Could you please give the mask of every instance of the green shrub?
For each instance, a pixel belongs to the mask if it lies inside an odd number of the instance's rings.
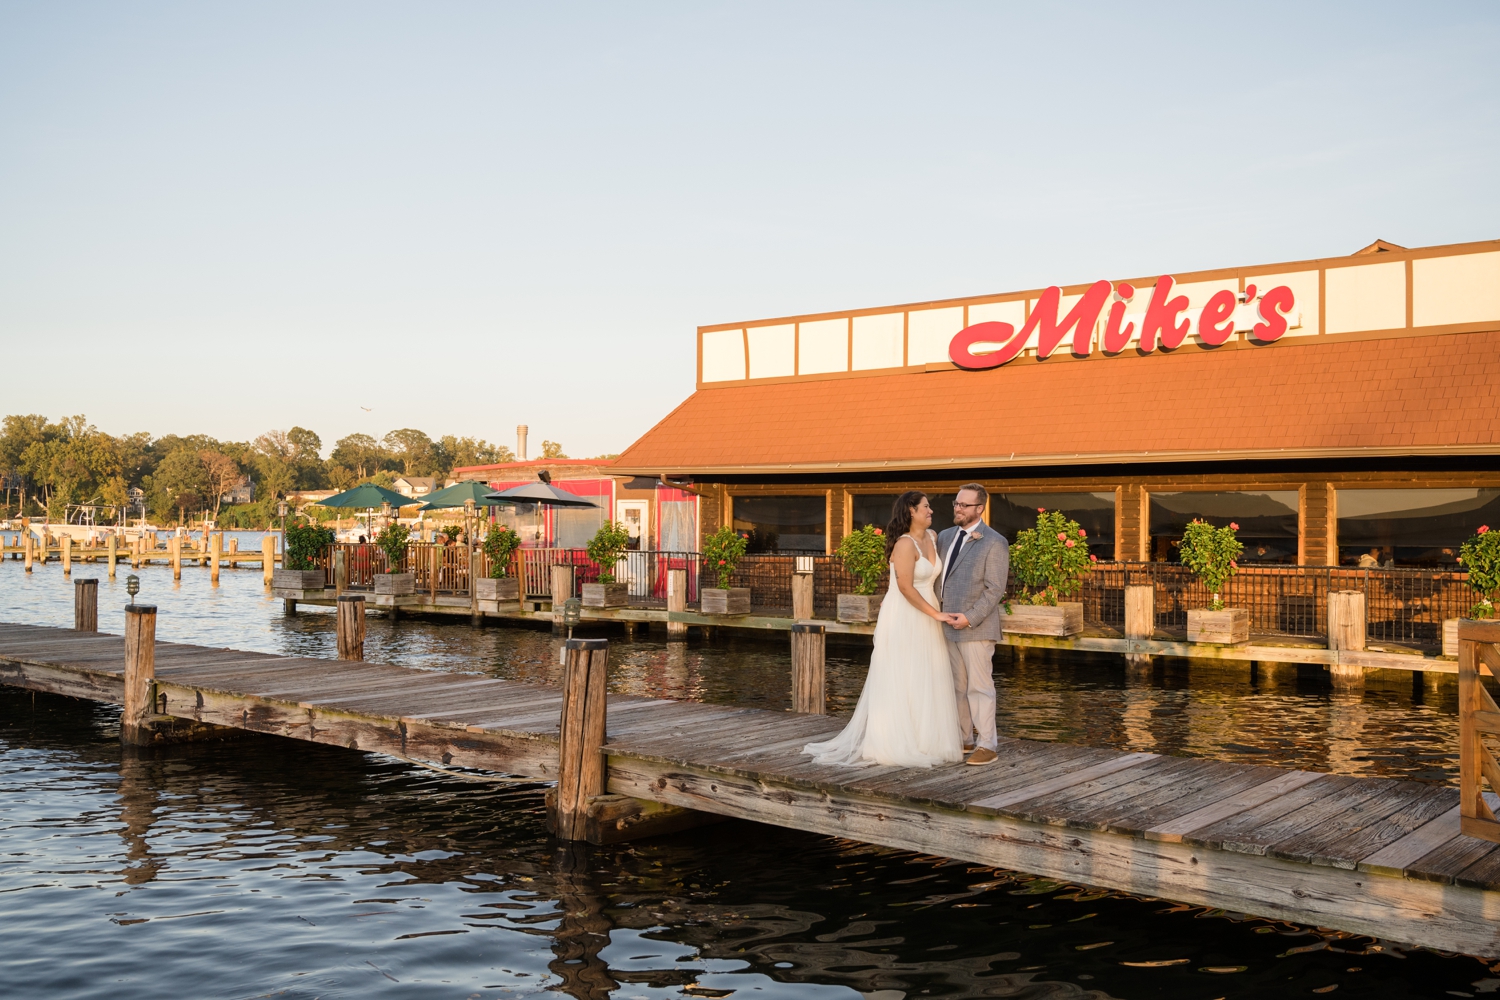
[[[616,582],[613,573],[621,554],[628,549],[630,536],[624,525],[619,522],[605,521],[586,546],[587,555],[600,569],[598,581],[605,584]]]
[[[1479,619],[1495,617],[1493,597],[1496,590],[1500,588],[1500,531],[1492,532],[1487,525],[1482,525],[1475,534],[1462,545],[1458,560],[1467,569],[1469,586],[1479,595],[1480,600],[1471,609],[1469,617]]]
[[[1023,590],[1012,598],[1017,603],[1055,606],[1060,598],[1076,594],[1096,558],[1088,553],[1086,530],[1060,512],[1038,508],[1037,525],[1033,528],[1019,531],[1011,548],[1012,573]]]
[[[325,549],[335,541],[335,533],[330,529],[297,522],[287,524],[285,532],[285,568],[297,570],[309,570],[317,568],[317,561]]]
[[[388,573],[402,573],[402,561],[405,554],[410,535],[410,529],[406,526],[392,521],[376,535],[375,544],[380,547],[387,557]]]
[[[705,561],[712,571],[716,574],[719,588],[728,589],[732,586],[733,575],[739,561],[746,553],[747,539],[726,525],[705,540],[703,550]]]
[[[520,545],[520,537],[513,529],[492,524],[483,544],[483,550],[490,560],[490,577],[496,579],[507,577],[512,555]]]
[[[1211,610],[1223,610],[1224,604],[1219,594],[1227,580],[1238,571],[1237,559],[1244,549],[1236,536],[1238,525],[1232,522],[1228,527],[1216,528],[1201,519],[1195,519],[1187,527],[1179,546],[1180,562],[1195,573],[1200,581],[1212,594]]]
[[[859,579],[854,592],[859,595],[873,595],[887,569],[886,542],[883,530],[873,525],[866,526],[845,536],[835,553],[842,559],[845,569]]]

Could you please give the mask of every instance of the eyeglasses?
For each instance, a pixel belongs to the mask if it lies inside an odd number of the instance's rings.
[[[986,505],[979,503],[967,504],[956,501],[954,501],[953,506],[955,508],[966,508],[968,507],[981,508]]]

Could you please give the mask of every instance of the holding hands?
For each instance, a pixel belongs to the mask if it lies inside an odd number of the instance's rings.
[[[957,629],[966,629],[970,627],[970,623],[966,616],[962,613],[948,613],[941,616],[947,624]]]

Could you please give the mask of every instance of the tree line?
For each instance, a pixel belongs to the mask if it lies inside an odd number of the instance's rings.
[[[185,524],[211,516],[221,527],[260,528],[271,524],[277,502],[296,490],[344,489],[369,480],[389,487],[399,476],[433,476],[444,480],[455,467],[515,461],[511,449],[475,437],[444,435],[435,439],[415,428],[393,430],[380,439],[358,433],[339,438],[325,460],[319,435],[303,427],[269,431],[250,441],[222,441],[202,434],[154,437],[145,432],[115,436],[99,430],[81,414],[53,422],[41,414],[7,415],[0,426],[0,476],[3,516],[33,516],[61,522],[81,508],[93,507],[97,521],[107,524],[138,503],[156,524]],[[225,503],[246,482],[253,484],[253,503]],[[562,458],[561,447],[544,441],[544,458]]]

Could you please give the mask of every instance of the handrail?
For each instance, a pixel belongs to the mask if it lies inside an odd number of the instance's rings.
[[[1500,822],[1484,799],[1482,784],[1487,779],[1492,791],[1500,792],[1500,766],[1484,741],[1485,736],[1500,737],[1500,710],[1480,680],[1481,672],[1500,677],[1500,621],[1461,620],[1458,627],[1459,649],[1460,783],[1460,829],[1464,835],[1500,843]]]

